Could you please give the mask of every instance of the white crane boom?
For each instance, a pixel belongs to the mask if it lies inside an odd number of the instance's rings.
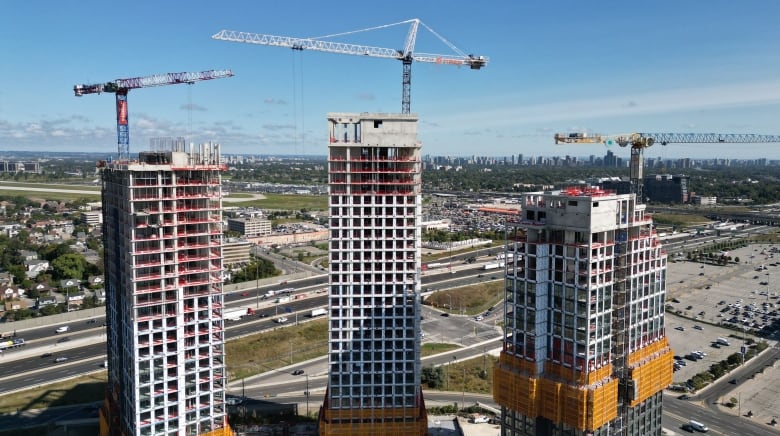
[[[657,143],[664,145],[676,143],[780,143],[780,135],[740,134],[698,133],[637,133],[610,135],[592,134],[578,132],[576,133],[557,133],[554,138],[556,144],[567,143],[603,143],[607,145],[617,144],[622,147],[631,146],[630,175],[631,192],[636,194],[636,202],[644,202],[643,193],[643,150]]]
[[[243,32],[228,30],[223,30],[213,35],[211,39],[234,42],[290,48],[296,50],[312,50],[333,53],[401,60],[403,64],[402,91],[402,113],[410,113],[411,75],[411,65],[412,61],[447,65],[468,66],[472,69],[479,69],[487,64],[489,58],[482,56],[466,55],[423,23],[418,19],[412,19],[397,23],[365,29],[313,38],[300,38]],[[399,24],[411,24],[404,46],[402,50],[330,41],[325,41],[321,39],[393,26]],[[414,53],[417,32],[421,24],[458,54],[455,55]]]

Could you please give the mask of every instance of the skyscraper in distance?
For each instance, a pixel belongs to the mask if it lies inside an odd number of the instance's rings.
[[[220,161],[220,147],[216,144],[205,144],[185,152],[183,140],[169,143],[169,149],[141,152],[137,160],[101,162],[104,256],[107,300],[106,308],[108,381],[106,399],[100,414],[100,435],[172,435],[225,436],[233,434],[228,425],[225,398],[226,377],[224,343],[222,270],[221,172],[227,168]]]
[[[420,365],[421,145],[417,138],[417,116],[408,114],[352,113],[332,113],[327,115],[329,131],[329,223],[330,231],[329,264],[329,382],[320,416],[319,427],[321,435],[421,435],[427,433],[427,420],[420,382]]]

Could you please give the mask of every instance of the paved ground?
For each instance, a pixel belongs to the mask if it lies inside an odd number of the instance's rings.
[[[736,332],[714,325],[721,320],[730,318],[732,308],[721,317],[717,316],[723,308],[742,299],[742,307],[756,301],[759,307],[767,301],[780,307],[780,301],[772,294],[780,292],[780,267],[773,267],[768,265],[780,259],[771,257],[768,251],[770,245],[762,246],[754,245],[733,251],[729,254],[740,258],[740,265],[723,266],[705,265],[686,261],[668,264],[667,302],[677,310],[681,310],[684,317],[676,316],[667,311],[667,335],[676,355],[685,355],[696,349],[708,353],[705,358],[696,362],[686,361],[687,365],[674,374],[674,382],[683,382],[695,374],[705,370],[714,363],[739,350],[742,340],[729,336]],[[736,415],[741,412],[743,416],[750,410],[754,413],[753,421],[768,422],[774,417],[780,417],[780,364],[776,363],[752,379],[739,382],[721,401],[727,402],[732,396],[739,399],[741,406],[733,409],[722,407],[725,413]],[[716,349],[710,345],[716,337],[727,337],[732,345]],[[768,270],[755,271],[762,264],[766,266]],[[677,330],[676,327],[684,327],[684,331]],[[761,254],[765,247],[768,254]],[[680,303],[671,302],[675,297]],[[697,324],[702,330],[693,329]],[[764,280],[767,285],[759,285]],[[764,291],[769,295],[760,295]]]

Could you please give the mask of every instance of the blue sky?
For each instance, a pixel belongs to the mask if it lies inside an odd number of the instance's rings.
[[[0,150],[81,151],[116,152],[116,124],[113,94],[73,96],[73,85],[170,72],[233,69],[233,78],[129,91],[130,152],[148,149],[149,137],[186,136],[197,142],[212,140],[222,144],[223,153],[270,154],[326,154],[327,112],[401,112],[401,65],[400,61],[215,41],[210,36],[223,29],[287,36],[313,37],[368,28],[418,18],[464,52],[491,58],[483,70],[419,63],[412,65],[412,112],[419,115],[419,135],[425,154],[461,156],[605,155],[603,145],[553,145],[554,132],[584,131],[610,134],[632,132],[707,132],[780,134],[780,3],[775,1],[691,0],[661,0],[652,2],[600,1],[512,1],[272,2],[256,1],[120,2],[47,0],[0,2]],[[649,148],[645,158],[706,157],[780,159],[779,144],[721,145],[688,144]],[[401,49],[409,26],[347,35],[338,41]],[[417,38],[416,52],[453,54],[449,48],[422,27]],[[616,149],[618,156],[628,157],[628,149]]]

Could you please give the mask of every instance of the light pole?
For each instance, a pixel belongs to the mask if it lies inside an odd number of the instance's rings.
[[[449,300],[449,308],[451,311],[453,307],[452,304],[452,294],[448,294]]]
[[[309,389],[309,376],[310,375],[306,374],[306,389],[305,394],[307,403],[306,404],[306,415],[308,418],[309,414],[309,398],[310,394]]]
[[[461,409],[465,409],[465,395],[466,375],[466,367],[464,363],[463,368],[463,385],[462,396]]]
[[[254,254],[254,258],[256,266],[256,308],[259,309],[259,257],[257,253],[257,246],[255,246]]]

